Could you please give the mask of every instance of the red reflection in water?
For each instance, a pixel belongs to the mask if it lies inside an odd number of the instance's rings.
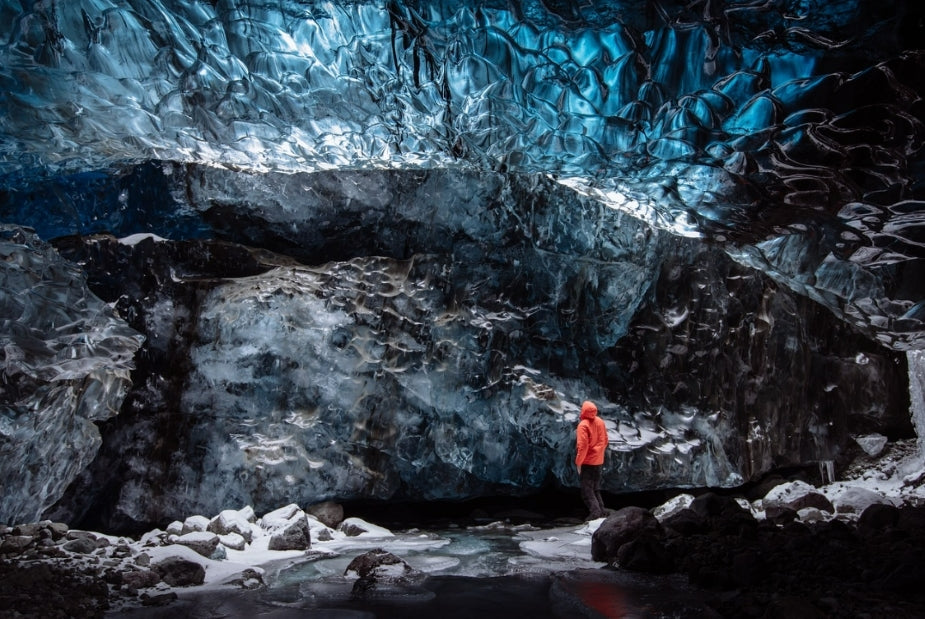
[[[579,598],[585,606],[599,613],[608,619],[626,618],[629,614],[625,597],[622,591],[611,583],[597,582],[576,582],[576,592]]]

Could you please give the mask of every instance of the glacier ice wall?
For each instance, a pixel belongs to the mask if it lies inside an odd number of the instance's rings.
[[[776,467],[841,458],[852,433],[872,428],[901,433],[909,423],[905,368],[894,354],[832,319],[828,311],[698,240],[679,238],[578,195],[542,176],[442,170],[260,175],[269,196],[283,196],[275,208],[263,197],[260,221],[248,203],[225,201],[250,182],[244,174],[193,170],[184,175],[215,202],[212,217],[243,238],[256,234],[306,261],[225,241],[117,240],[109,236],[60,239],[60,252],[86,267],[90,283],[148,337],[124,411],[106,425],[104,448],[52,513],[57,517],[85,516],[109,528],[131,528],[229,504],[250,504],[265,510],[286,501],[463,499],[491,494],[520,494],[577,483],[572,461],[577,408],[589,396],[598,402],[613,440],[605,475],[607,491],[627,492],[668,487],[737,485]],[[455,208],[433,208],[451,199]]]
[[[59,506],[62,514],[92,513],[116,525],[160,520],[171,510],[224,507],[218,492],[274,507],[293,477],[314,493],[392,497],[428,494],[413,473],[437,467],[454,496],[575,483],[561,458],[569,403],[593,396],[602,400],[625,449],[615,449],[611,491],[689,484],[730,484],[777,465],[838,457],[849,431],[879,429],[902,434],[895,410],[908,411],[903,351],[922,348],[925,287],[923,272],[923,7],[903,0],[505,1],[398,1],[0,0],[0,221],[30,227],[89,273],[89,286],[146,337],[120,417],[100,423],[106,438],[95,462],[79,474]],[[515,476],[492,470],[501,448],[478,440],[489,427],[525,460]],[[412,436],[438,456],[415,460],[390,423],[435,424]],[[129,244],[83,240],[96,233],[151,233],[170,241]],[[299,299],[342,319],[347,332],[322,342],[324,313],[299,310]],[[258,321],[253,306],[306,317],[305,325]],[[338,415],[356,426],[349,441],[324,425]],[[321,363],[345,385],[342,394],[322,389]],[[448,452],[436,427],[465,444]],[[432,341],[432,331],[456,326],[453,337]],[[269,379],[276,367],[299,389]],[[355,482],[331,473],[337,466],[357,473]],[[295,462],[320,473],[309,484]],[[301,344],[315,352],[304,360],[290,347]],[[433,388],[426,406],[420,398],[423,383]],[[340,446],[321,450],[319,436]],[[278,283],[279,299],[263,288]]]
[[[0,306],[3,312],[0,333],[0,358],[3,368],[0,377],[0,521],[37,521],[43,512],[61,497],[67,487],[92,460],[101,444],[97,423],[116,415],[131,384],[132,358],[144,339],[112,313],[111,309],[88,290],[82,270],[61,258],[53,248],[28,231],[10,226],[0,226]]]

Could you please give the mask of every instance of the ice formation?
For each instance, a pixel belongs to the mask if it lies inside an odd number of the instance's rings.
[[[84,274],[33,234],[15,227],[0,225],[0,306],[3,310],[0,344],[3,365],[0,412],[0,518],[16,521],[34,521],[60,497],[66,487],[89,464],[102,442],[96,423],[116,415],[130,384],[133,355],[144,340],[87,288]]]
[[[65,513],[97,512],[126,523],[156,522],[174,511],[221,508],[217,501],[280,505],[287,493],[324,496],[453,496],[572,483],[565,455],[572,403],[594,396],[609,410],[615,438],[611,490],[674,484],[732,484],[781,463],[835,461],[852,433],[908,433],[905,353],[923,346],[922,220],[923,68],[921,7],[901,0],[672,2],[282,1],[88,0],[80,3],[4,0],[0,13],[0,221],[32,229],[88,273],[88,286],[146,338],[133,385],[119,383],[85,406],[124,413],[102,424],[107,439],[93,467],[91,439],[63,472],[51,474],[37,504],[47,507],[75,477]],[[134,336],[127,335],[108,367],[127,380]],[[445,483],[427,487],[418,474],[435,466]],[[13,340],[24,322],[9,314],[2,335]],[[102,474],[114,471],[115,484],[96,496]],[[87,237],[99,232],[132,240],[122,244]],[[81,348],[77,359],[92,367],[96,353]],[[212,488],[199,499],[185,494],[190,487]],[[33,470],[20,458],[13,472]]]

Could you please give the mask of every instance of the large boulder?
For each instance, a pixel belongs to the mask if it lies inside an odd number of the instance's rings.
[[[268,550],[305,550],[310,548],[311,544],[310,528],[307,516],[304,511],[294,503],[266,514],[261,520],[261,526],[271,534],[268,545]]]
[[[846,488],[832,498],[832,502],[835,512],[842,515],[854,515],[859,516],[870,506],[876,504],[892,504],[892,502],[879,492],[866,488],[851,486]]]
[[[788,507],[798,512],[806,508],[815,508],[830,513],[835,513],[835,508],[832,503],[825,495],[812,485],[802,481],[797,480],[778,485],[769,491],[762,501],[763,507],[778,506]]]
[[[307,513],[313,516],[327,527],[332,529],[336,529],[344,519],[344,510],[341,504],[331,501],[324,502],[312,505],[307,509]]]
[[[253,531],[251,525],[253,521],[253,510],[248,507],[243,510],[224,510],[212,519],[207,526],[207,530],[222,536],[235,533],[242,537],[249,544],[253,538]]]
[[[407,591],[408,587],[413,585],[422,577],[422,573],[412,568],[406,561],[395,555],[380,548],[376,548],[354,558],[345,570],[344,576],[357,578],[353,586],[354,595],[369,595],[384,589],[392,591]]]
[[[632,506],[620,509],[606,518],[592,535],[591,555],[594,561],[617,562],[620,549],[623,545],[642,536],[659,537],[663,536],[663,529],[657,518],[649,510],[639,507]]]
[[[214,533],[208,532],[192,532],[173,538],[169,538],[171,542],[188,547],[204,557],[209,558],[213,556],[217,548],[220,541],[219,536]]]
[[[711,492],[707,492],[696,497],[691,503],[688,509],[699,517],[703,519],[709,529],[723,533],[737,533],[754,528],[758,524],[749,510],[736,498]]]

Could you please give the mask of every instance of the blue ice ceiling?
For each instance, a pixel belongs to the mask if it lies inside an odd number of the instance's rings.
[[[900,0],[772,0],[456,2],[85,0],[78,2],[21,0],[0,4],[0,219],[34,227],[44,238],[106,230],[123,235],[143,230],[174,238],[204,233],[195,223],[167,211],[177,206],[168,195],[141,203],[137,188],[118,184],[126,167],[170,161],[270,173],[332,170],[460,167],[524,174],[539,173],[660,228],[717,242],[739,261],[762,270],[896,349],[922,346],[925,314],[923,171],[923,8]]]

